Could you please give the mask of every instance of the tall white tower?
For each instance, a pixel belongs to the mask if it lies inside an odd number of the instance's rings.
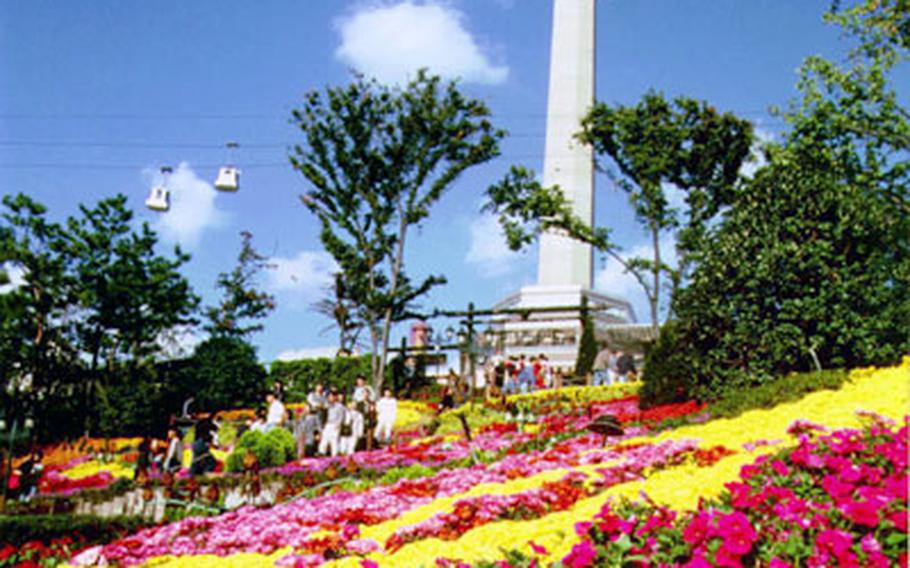
[[[558,185],[572,203],[575,214],[590,225],[593,224],[594,169],[593,152],[590,146],[580,144],[574,137],[580,128],[580,121],[593,104],[595,83],[595,0],[554,0],[551,45],[543,184],[548,187]],[[537,283],[542,286],[577,285],[589,290],[592,286],[592,247],[551,231],[540,238]]]
[[[578,307],[587,299],[598,338],[607,339],[611,329],[636,321],[631,306],[626,300],[593,289],[593,252],[590,246],[553,232],[540,236],[537,285],[524,287],[497,303],[495,308],[549,308],[548,312],[538,312],[526,318],[503,319],[498,328],[504,339],[502,345],[504,355],[545,353],[554,366],[568,369],[574,367],[581,335],[579,311],[558,309]],[[594,161],[592,148],[581,144],[575,138],[581,120],[594,102],[595,84],[595,0],[553,0],[553,12],[543,182],[546,186],[558,185],[571,202],[575,215],[593,225],[594,197]]]

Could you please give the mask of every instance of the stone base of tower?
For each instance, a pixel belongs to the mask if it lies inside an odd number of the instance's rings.
[[[530,309],[528,318],[512,315],[497,321],[494,326],[500,339],[498,347],[504,357],[523,354],[528,356],[543,354],[549,359],[551,366],[565,370],[574,369],[582,332],[582,326],[579,311],[549,311],[533,313],[533,309],[582,306],[583,297],[587,300],[598,341],[608,341],[612,328],[633,326],[636,319],[632,307],[626,300],[576,285],[564,285],[542,286],[538,285],[524,287],[495,304],[494,309]]]

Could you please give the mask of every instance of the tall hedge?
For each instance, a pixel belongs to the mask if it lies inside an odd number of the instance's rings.
[[[271,364],[270,371],[270,381],[280,381],[284,384],[288,401],[293,402],[304,401],[307,394],[318,383],[322,383],[328,388],[334,387],[348,392],[353,386],[358,375],[371,377],[371,365],[369,355],[345,357],[308,359],[289,361],[276,361]]]

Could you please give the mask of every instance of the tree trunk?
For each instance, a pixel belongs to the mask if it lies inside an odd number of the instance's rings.
[[[651,298],[649,298],[651,311],[652,323],[652,329],[656,335],[659,331],[659,310],[660,288],[661,259],[659,237],[659,231],[657,227],[652,225],[651,229],[654,254],[653,279],[653,293]]]
[[[399,235],[396,252],[391,271],[390,280],[389,298],[394,303],[399,277],[403,262],[404,247],[407,230],[407,221],[400,199],[397,206],[399,221]],[[377,395],[382,391],[386,361],[388,354],[388,346],[393,310],[393,306],[386,306],[382,330],[381,343],[381,356],[378,363],[378,369],[374,369],[373,388]]]

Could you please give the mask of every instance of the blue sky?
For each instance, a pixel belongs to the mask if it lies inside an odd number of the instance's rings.
[[[243,229],[252,231],[258,249],[272,257],[278,269],[262,277],[262,285],[276,294],[280,305],[254,340],[266,362],[289,350],[334,344],[334,333],[320,334],[328,322],[309,308],[321,295],[332,266],[319,245],[315,221],[296,198],[307,189],[303,178],[287,165],[287,146],[296,140],[288,115],[306,91],[346,82],[353,67],[391,82],[420,66],[463,79],[463,89],[490,104],[496,124],[510,131],[500,158],[463,176],[408,245],[407,265],[413,274],[445,273],[450,282],[423,302],[428,307],[461,308],[471,300],[484,307],[536,278],[536,250],[518,254],[507,252],[493,222],[478,213],[483,190],[516,162],[542,170],[551,2],[540,0],[457,0],[433,2],[252,1],[214,0],[156,2],[11,0],[0,3],[0,194],[24,192],[47,204],[57,219],[76,212],[77,205],[124,192],[140,217],[160,230],[165,244],[179,243],[194,255],[185,273],[206,302],[213,302],[216,273],[232,268]],[[750,119],[769,137],[784,126],[767,112],[770,105],[784,105],[795,94],[796,68],[811,53],[842,59],[847,47],[835,28],[822,24],[821,17],[830,0],[599,0],[597,17],[598,99],[633,105],[648,88],[700,98]],[[632,219],[626,200],[599,178],[596,203],[597,223],[610,225],[627,251],[643,250],[647,241]],[[141,207],[158,167],[181,164],[172,180],[175,202],[172,212],[161,216]],[[244,174],[238,194],[215,194],[210,185],[229,139],[242,144],[235,157]],[[628,296],[642,318],[648,314],[640,291],[612,265],[597,261],[597,283],[607,291]]]

